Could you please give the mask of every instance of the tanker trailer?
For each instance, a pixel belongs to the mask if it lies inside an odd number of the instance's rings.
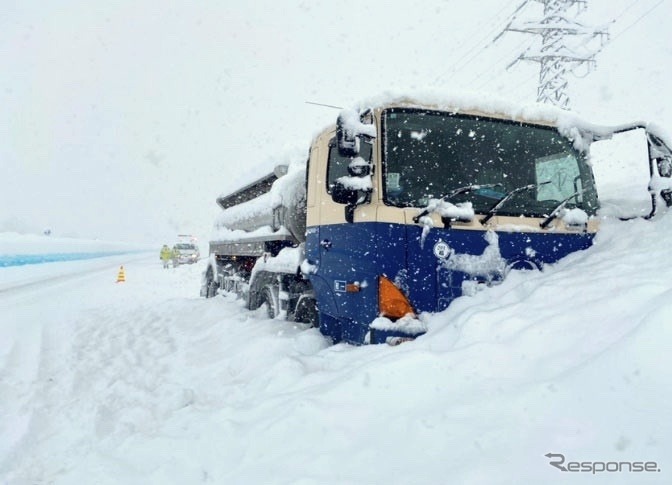
[[[209,245],[210,259],[202,281],[201,296],[214,297],[219,290],[234,293],[245,299],[247,309],[254,310],[265,304],[269,318],[281,318],[317,325],[317,318],[314,294],[310,283],[301,270],[301,263],[304,259],[304,248],[306,224],[305,164],[278,165],[273,172],[230,194],[217,198],[217,204],[224,210],[215,221],[213,233]]]

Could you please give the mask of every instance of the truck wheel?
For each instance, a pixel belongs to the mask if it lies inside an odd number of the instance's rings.
[[[319,314],[317,310],[317,304],[313,294],[302,294],[296,305],[296,309],[294,315],[294,321],[309,324],[313,327],[319,328]]]
[[[204,293],[206,298],[211,298],[216,296],[217,294],[218,287],[217,283],[214,278],[214,274],[211,267],[206,271],[206,277]]]
[[[278,316],[279,312],[279,303],[277,293],[274,288],[270,286],[265,286],[262,292],[262,304],[266,303],[267,315],[269,319],[274,319]]]
[[[212,280],[209,285],[208,288],[208,296],[209,298],[217,296],[218,290],[218,286],[216,281]]]

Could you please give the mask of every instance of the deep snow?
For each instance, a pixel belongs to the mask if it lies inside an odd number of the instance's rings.
[[[593,248],[572,255],[542,272],[513,272],[503,284],[457,300],[443,313],[427,317],[428,335],[398,347],[331,345],[317,331],[287,322],[266,320],[265,311],[248,312],[230,295],[208,300],[197,297],[202,263],[163,270],[156,255],[119,256],[75,263],[55,263],[23,268],[34,280],[0,290],[3,338],[0,344],[0,482],[9,484],[48,483],[400,483],[667,483],[672,469],[672,414],[668,349],[672,343],[672,283],[668,280],[672,269],[672,213],[654,222],[606,220]],[[573,477],[550,466],[546,453],[563,453],[568,461],[657,461],[660,473],[575,473]],[[115,283],[120,264],[126,268],[126,283]],[[59,277],[74,264],[80,269]]]
[[[672,415],[669,358],[671,333],[672,215],[656,221],[605,222],[594,247],[536,273],[514,273],[501,285],[458,300],[442,314],[425,318],[430,333],[399,348],[332,346],[315,330],[265,318],[264,311],[248,312],[232,297],[197,298],[202,264],[162,270],[157,253],[0,269],[0,484],[382,483],[672,483]],[[240,3],[242,10],[223,17],[221,5],[209,11],[144,2],[90,9],[79,2],[56,6],[17,4],[8,11],[4,54],[9,79],[0,95],[5,102],[5,156],[12,177],[4,177],[4,207],[18,208],[0,221],[4,229],[53,227],[56,232],[144,239],[188,230],[207,235],[217,193],[234,189],[273,168],[278,148],[296,142],[304,155],[311,130],[333,121],[337,112],[303,103],[307,98],[343,106],[386,87],[488,90],[522,103],[535,96],[536,64],[504,69],[527,42],[511,33],[491,47],[482,48],[502,27],[508,10],[492,1],[489,5],[412,2],[384,12],[374,3],[295,3]],[[669,125],[670,113],[665,98],[671,63],[666,2],[590,1],[588,24],[615,18],[611,42],[598,57],[598,69],[584,80],[571,79],[573,105],[585,118],[609,124],[643,118]],[[647,209],[646,179],[627,153],[609,151],[621,181],[601,190],[603,214],[642,213]],[[565,454],[567,461],[657,461],[660,473],[563,473],[549,465],[548,452]],[[361,46],[381,45],[374,18],[391,27],[389,40],[365,56],[368,67],[362,69]],[[36,248],[11,236],[21,251],[82,251],[79,242]],[[175,65],[184,65],[193,76],[175,78]],[[614,176],[613,168],[595,164],[595,171]],[[114,283],[123,263],[127,282]],[[229,170],[240,161],[250,170]],[[196,199],[187,189],[200,186]]]

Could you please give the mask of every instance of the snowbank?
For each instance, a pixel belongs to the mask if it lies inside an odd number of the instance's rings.
[[[672,312],[672,213],[654,222],[605,220],[592,248],[572,255],[542,271],[514,272],[500,285],[460,298],[441,314],[421,316],[428,334],[397,347],[332,345],[315,329],[266,318],[264,309],[250,313],[234,297],[197,298],[202,261],[193,266],[164,270],[157,259],[127,261],[127,283],[114,284],[114,265],[76,276],[0,292],[3,338],[0,342],[0,436],[0,482],[73,484],[86,483],[321,483],[421,484],[598,483],[669,483],[672,472],[672,389],[669,385],[670,316]],[[548,453],[563,454],[568,462],[655,462],[660,472],[565,473],[550,465]]]
[[[11,232],[0,233],[0,255],[42,254],[57,253],[77,253],[94,252],[99,253],[144,250],[149,249],[145,246],[122,242],[68,238],[15,233]]]

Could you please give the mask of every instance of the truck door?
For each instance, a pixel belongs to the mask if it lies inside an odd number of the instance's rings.
[[[355,222],[346,222],[346,205],[334,202],[332,192],[337,180],[348,175],[348,166],[354,157],[339,155],[335,137],[330,141],[326,165],[324,169],[324,182],[314,184],[317,194],[313,210],[320,215],[313,221],[307,232],[306,257],[314,266],[314,272],[311,277],[319,307],[321,331],[337,341],[343,340],[361,343],[370,323],[376,315],[376,274],[374,270],[376,262],[376,250],[375,225],[366,219],[374,217],[373,211],[367,216],[367,204],[356,209]],[[362,143],[359,157],[369,161],[372,151],[370,143]]]

